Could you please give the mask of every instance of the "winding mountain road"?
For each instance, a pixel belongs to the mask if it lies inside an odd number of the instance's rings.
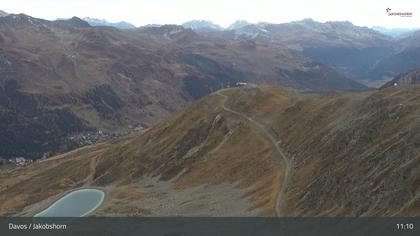
[[[285,155],[280,146],[282,140],[277,140],[270,132],[265,125],[243,113],[233,110],[230,108],[226,107],[226,102],[229,97],[219,91],[216,94],[223,97],[223,103],[222,108],[226,111],[237,115],[247,120],[261,129],[269,138],[272,142],[280,156],[280,157],[286,166],[286,170],[282,187],[278,195],[277,200],[276,213],[278,217],[284,216],[284,209],[286,190],[290,180],[292,165],[291,160]]]

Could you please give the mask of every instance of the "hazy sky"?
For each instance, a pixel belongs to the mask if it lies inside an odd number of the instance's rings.
[[[0,0],[0,9],[10,13],[25,13],[32,16],[52,20],[59,18],[68,18],[73,16],[101,18],[113,22],[125,20],[138,26],[152,23],[161,24],[179,24],[194,19],[205,19],[210,20],[223,26],[227,26],[236,20],[246,20],[254,23],[262,21],[266,22],[279,23],[309,18],[322,22],[336,20],[347,20],[361,26],[373,26],[378,25],[388,27],[402,27],[407,28],[420,27],[420,0],[349,0],[345,1],[331,0],[292,0],[288,1],[272,0]],[[412,12],[413,16],[408,18],[393,16],[388,16],[385,9],[389,7],[394,11],[403,12]]]

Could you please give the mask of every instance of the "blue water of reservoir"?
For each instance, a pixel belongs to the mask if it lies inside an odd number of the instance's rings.
[[[54,203],[49,207],[43,211],[35,215],[34,217],[82,217],[87,215],[97,209],[102,203],[106,194],[102,191],[97,189],[82,189],[80,190],[74,191],[66,195]]]

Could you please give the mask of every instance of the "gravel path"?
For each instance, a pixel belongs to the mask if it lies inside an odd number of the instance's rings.
[[[285,198],[287,187],[290,181],[291,172],[292,166],[291,160],[285,155],[280,146],[282,140],[276,140],[276,139],[267,128],[266,126],[253,118],[243,113],[233,110],[225,105],[228,98],[229,97],[223,94],[219,90],[216,94],[223,97],[224,101],[222,106],[225,111],[235,114],[242,117],[252,123],[258,127],[269,137],[279,154],[282,159],[286,165],[286,171],[284,181],[281,189],[277,199],[277,204],[276,208],[277,216],[280,217],[284,216],[284,210]]]

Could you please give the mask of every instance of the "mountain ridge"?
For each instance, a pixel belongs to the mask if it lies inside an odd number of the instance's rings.
[[[72,27],[79,28],[87,28],[91,26],[88,22],[78,17],[75,16],[69,19],[63,20],[65,19],[59,20],[54,21],[58,23],[60,24],[65,25]]]

